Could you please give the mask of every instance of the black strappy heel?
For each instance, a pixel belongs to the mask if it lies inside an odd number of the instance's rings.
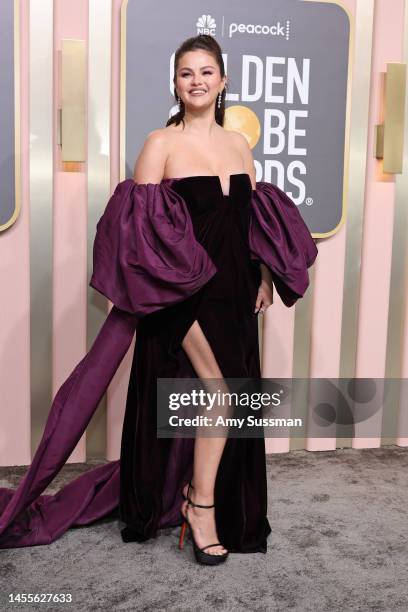
[[[180,549],[184,549],[184,538],[187,527],[191,528],[190,529],[196,561],[201,564],[210,565],[217,565],[225,561],[229,554],[229,552],[224,553],[221,555],[214,555],[204,552],[206,548],[223,545],[219,542],[218,542],[199,548],[195,540],[192,528],[187,517],[183,515],[184,519],[180,533],[179,544]],[[189,504],[190,506],[204,508],[211,508],[215,507],[215,504],[211,505],[202,505],[194,503],[190,498],[189,494],[190,488],[194,488],[190,481],[188,488],[187,497],[183,495],[187,502],[186,515]]]

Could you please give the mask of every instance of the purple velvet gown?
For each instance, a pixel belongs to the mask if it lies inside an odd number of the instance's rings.
[[[195,319],[199,322],[225,377],[260,378],[256,306],[255,302],[260,279],[259,261],[268,266],[281,299],[289,308],[304,294],[309,283],[308,270],[317,256],[316,246],[294,202],[276,186],[260,182],[253,191],[248,174],[231,174],[229,196],[224,196],[218,176],[194,176],[178,179],[164,179],[159,185],[135,183],[131,178],[119,183],[99,221],[94,246],[94,267],[90,285],[111,300],[114,305],[90,350],[72,372],[54,398],[41,442],[30,466],[16,490],[0,489],[0,549],[51,543],[72,526],[89,524],[115,511],[124,523],[122,541],[142,541],[157,535],[161,528],[180,525],[181,489],[191,476],[194,440],[156,438],[156,377],[196,377],[195,372],[180,343]],[[265,552],[268,533],[265,449],[263,438],[228,438],[222,455],[215,486],[216,521],[220,541],[232,552]],[[42,493],[67,460],[82,435],[137,332],[123,427],[120,460],[106,463],[83,474],[52,495]]]

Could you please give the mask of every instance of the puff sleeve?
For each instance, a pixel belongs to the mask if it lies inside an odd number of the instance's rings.
[[[318,253],[316,245],[297,207],[287,194],[275,185],[264,182],[257,182],[256,187],[252,192],[249,215],[249,233],[248,240],[252,260],[262,261],[270,269],[274,284],[284,304],[289,307],[303,296],[309,284],[308,268],[314,263]]]
[[[216,273],[216,267],[205,250],[195,238],[191,217],[184,199],[167,184],[140,184],[131,179],[127,179],[118,184],[106,207],[105,211],[98,223],[93,251],[93,273],[89,285],[104,295],[119,308],[140,317],[183,300],[200,289]]]

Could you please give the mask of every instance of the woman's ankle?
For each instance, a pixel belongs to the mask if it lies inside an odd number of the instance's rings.
[[[211,506],[214,504],[214,493],[212,492],[203,492],[199,490],[195,489],[191,491],[190,492],[190,498],[194,503],[202,505]]]

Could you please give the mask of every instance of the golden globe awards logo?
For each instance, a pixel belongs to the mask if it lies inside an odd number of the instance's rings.
[[[216,24],[215,20],[211,15],[207,15],[203,14],[203,15],[199,17],[196,24],[197,30],[197,34],[215,35],[216,31]]]

